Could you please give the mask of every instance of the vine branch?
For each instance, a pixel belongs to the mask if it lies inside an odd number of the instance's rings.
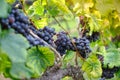
[[[83,75],[83,73],[80,69],[82,68],[80,67],[68,66],[67,68],[63,69],[59,68],[59,65],[55,65],[57,66],[54,66],[49,69],[47,69],[45,73],[38,79],[30,79],[33,80],[60,80],[66,76],[69,76],[73,78],[73,80],[84,80]]]

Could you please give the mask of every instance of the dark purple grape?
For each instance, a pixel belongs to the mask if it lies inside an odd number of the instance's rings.
[[[102,76],[100,77],[104,78],[109,79],[114,77],[114,73],[118,71],[119,69],[119,67],[115,67],[111,68],[107,67],[107,68],[102,67],[103,73],[102,71]]]
[[[9,19],[9,23],[11,23],[11,24],[15,22],[15,18],[10,16],[7,18]]]

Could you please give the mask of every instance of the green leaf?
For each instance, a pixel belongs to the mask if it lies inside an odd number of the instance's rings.
[[[10,73],[12,76],[13,77],[19,79],[26,79],[24,78],[30,79],[30,78],[32,74],[31,70],[30,69],[26,67],[24,63],[13,63],[12,66],[11,70],[10,68]]]
[[[59,14],[59,10],[55,7],[53,7],[55,8],[51,7],[48,9],[48,13],[49,12],[51,16],[57,16]]]
[[[15,2],[15,0],[7,0],[5,1],[11,4]]]
[[[74,65],[75,61],[74,63],[74,59],[76,54],[72,51],[67,51],[64,57],[62,63],[63,61],[63,68],[67,66],[67,64]]]
[[[39,20],[35,19],[31,19],[33,20],[35,25],[36,25],[37,29],[39,29],[45,27],[47,24],[48,26],[47,19],[48,18],[43,18]]]
[[[2,31],[1,26],[0,24],[0,35]]]
[[[76,54],[72,51],[67,51],[64,57],[63,61],[68,61],[72,59],[75,55]]]
[[[82,70],[85,71],[90,78],[97,78],[101,76],[102,72],[101,64],[97,57],[95,55],[91,55],[84,63],[82,66]]]
[[[25,38],[22,36],[18,34],[15,34],[13,30],[9,30],[11,31],[3,31],[0,35],[0,54],[4,54],[8,56],[11,61],[11,69],[9,66],[10,71],[10,75],[15,78],[21,79],[22,78],[30,78],[31,74],[30,70],[26,67],[25,68],[25,64],[27,53],[26,49],[30,46],[29,45]],[[9,72],[7,72],[6,75],[9,75]],[[3,67],[7,67],[6,65]]]
[[[44,6],[42,5],[42,1],[40,0],[36,0],[38,1],[34,1],[33,5],[30,6],[29,9],[28,8],[26,12],[32,17],[36,15],[40,16],[39,17],[43,15],[44,13]]]
[[[29,68],[25,67],[26,57],[27,57],[27,53],[26,49],[30,46],[29,45],[25,38],[22,36],[18,34],[15,34],[13,30],[5,31],[4,29],[0,35],[0,54],[4,54],[7,55],[10,60],[12,65],[10,66],[12,67],[9,67],[10,72],[8,71],[7,73],[5,72],[6,75],[8,75],[8,76],[13,78],[13,77],[18,79],[25,78],[30,78],[32,73]],[[7,67],[6,65],[3,67]]]
[[[37,29],[43,28],[44,26],[48,25],[48,20],[47,22],[48,19],[46,13],[45,15],[45,10],[46,0],[38,0],[34,2],[32,6],[28,7],[30,8],[26,10],[28,11],[26,11],[32,21]]]
[[[18,34],[16,34],[12,31],[3,31],[1,35],[0,33],[1,38],[0,39],[1,43],[0,41],[1,46],[0,44],[1,47],[0,47],[2,51],[3,52],[8,55],[8,56],[12,62],[25,62],[27,54],[27,53],[26,49],[30,46],[29,45],[25,38],[22,36]]]
[[[28,51],[29,55],[28,53],[27,60],[27,66],[31,68],[34,72],[35,73],[34,77],[36,77],[42,75],[43,71],[45,71],[45,70],[48,66],[52,66],[54,63],[54,54],[50,49],[46,47],[42,47],[38,46],[37,48],[35,47],[34,47]]]
[[[8,14],[8,7],[9,9],[7,2],[6,4],[5,0],[0,0],[0,8],[1,12],[0,13],[0,17],[6,17]]]
[[[73,80],[72,77],[68,76],[64,76],[66,77],[62,78],[62,80]]]
[[[89,21],[88,25],[89,23],[90,29],[90,35],[91,35],[93,31],[99,31],[100,30],[102,26],[101,25],[101,20],[98,18],[93,14],[88,14],[90,15],[86,15],[90,17]]]
[[[100,46],[99,48],[99,52],[97,52],[97,54],[104,55],[107,53],[105,47],[106,46]]]
[[[107,65],[111,68],[113,68],[115,66],[120,66],[120,51],[117,49],[112,48],[106,51],[108,52],[102,56],[104,56],[104,66],[108,66]]]
[[[41,1],[35,1],[32,6],[33,11],[34,9],[34,14],[41,15],[43,15],[44,11],[44,7],[42,5],[41,3],[40,5]]]
[[[0,51],[0,73],[4,73],[6,69],[6,68],[10,68],[11,67],[11,63],[7,55],[3,54],[2,55]]]
[[[115,76],[116,74],[116,79],[114,80],[120,80],[120,69],[116,72]]]

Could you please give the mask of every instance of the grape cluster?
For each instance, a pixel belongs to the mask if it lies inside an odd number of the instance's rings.
[[[93,32],[91,36],[89,35],[85,37],[91,42],[93,41],[94,42],[98,40],[100,36],[100,33],[98,32]]]
[[[82,37],[84,38],[75,38],[75,36],[72,40],[72,42],[68,36],[67,38],[67,34],[64,32],[60,32],[57,36],[57,41],[56,39],[55,43],[57,47],[56,50],[61,53],[61,55],[65,54],[66,52],[66,50],[70,50],[75,51],[77,50],[81,55],[83,58],[86,58],[88,53],[92,52],[91,51],[90,47],[89,42],[86,38]]]
[[[0,22],[3,27],[2,26],[3,29],[6,28],[4,29],[9,28],[7,29],[12,28],[14,29],[16,33],[19,33],[26,37],[27,39],[30,43],[30,45],[37,45],[37,43],[39,44],[42,42],[37,40],[38,39],[34,39],[34,37],[30,35],[29,34],[29,28],[32,27],[33,27],[30,22],[29,23],[28,17],[27,17],[22,13],[21,13],[19,9],[13,8],[12,9],[8,17],[6,18],[2,18],[0,21]]]
[[[73,42],[71,40],[67,35],[68,34],[64,32],[60,32],[57,34],[57,38],[55,42],[53,39],[53,36],[56,35],[55,30],[54,28],[49,28],[51,27],[46,26],[42,29],[37,30],[32,24],[29,20],[27,16],[20,11],[21,8],[17,7],[18,8],[14,7],[20,3],[18,2],[16,2],[13,6],[11,11],[8,17],[6,18],[4,18],[0,19],[0,24],[2,25],[2,29],[8,29],[12,28],[14,29],[16,33],[22,34],[29,42],[31,46],[42,45],[40,46],[45,46],[45,44],[39,39],[34,36],[30,34],[31,31],[40,38],[44,40],[46,42],[52,46],[56,48],[56,49],[61,55],[65,54],[67,50],[77,51],[75,50],[79,51],[79,52],[83,58],[84,58],[88,55],[86,54],[91,52],[91,50],[89,46],[89,42],[86,37],[80,38],[72,38]],[[74,42],[74,46],[73,44]]]
[[[91,52],[90,45],[90,44],[89,40],[84,37],[82,38],[77,38],[79,39],[75,38],[74,39],[74,44],[75,44],[77,49],[83,58],[85,58],[89,55],[87,54]],[[77,50],[75,48],[72,49]]]
[[[95,32],[93,31],[92,35],[90,35],[88,34],[90,30],[88,29],[83,30],[85,31],[81,30],[83,31],[83,35],[82,36],[87,38],[90,42],[94,42],[97,41],[100,37],[100,33],[99,32]]]
[[[43,43],[43,42],[36,38],[30,35],[26,36],[26,37],[30,44],[30,47],[39,45],[44,46],[46,45]]]
[[[31,35],[30,34],[30,30],[39,37],[45,41],[49,44],[53,46],[54,45],[52,37],[56,34],[55,31],[55,29],[53,28],[47,27],[47,26],[42,29],[37,30],[32,24],[29,20],[28,17],[27,17],[21,12],[20,11],[18,8],[13,7],[8,17],[7,18],[3,18],[0,20],[0,24],[1,23],[3,27],[1,28],[5,29],[8,28],[6,29],[12,28],[14,29],[16,33],[20,33],[21,34],[25,37],[26,37],[29,42],[31,46],[42,45],[42,46],[45,45],[43,42],[36,38]],[[19,3],[17,1],[14,5],[15,7],[15,4]]]
[[[35,32],[35,34],[36,34],[45,41],[49,44],[53,46],[54,45],[53,40],[54,42],[53,37],[56,33],[55,34],[55,29],[53,28],[51,28],[47,26],[46,26],[42,29],[40,29]]]
[[[119,69],[119,67],[112,67],[114,68],[109,69],[111,68],[102,68],[103,72],[102,73],[102,78],[110,79],[110,78],[114,77],[114,73],[118,71]]]
[[[29,31],[28,30],[30,23],[28,20],[28,18],[22,13],[17,9],[13,8],[11,12],[7,18],[3,18],[1,19],[1,23],[3,26],[3,28],[11,28],[15,29],[15,31],[24,35],[25,37]]]
[[[102,64],[102,75],[100,80],[102,80],[109,79],[114,77],[114,73],[117,72],[120,68],[120,67],[116,67],[114,66],[113,68],[109,68],[108,65],[106,69],[104,66],[103,65],[104,65],[103,60],[104,62],[104,57],[102,55],[98,54],[97,55],[97,56],[101,63]]]
[[[71,45],[72,46],[70,39],[68,38],[66,33],[64,32],[59,32],[57,35],[57,40],[55,42],[56,46],[56,50],[62,55],[66,53],[66,50],[70,49],[69,45],[70,46]]]

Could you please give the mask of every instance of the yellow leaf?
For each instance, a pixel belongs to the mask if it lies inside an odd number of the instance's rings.
[[[38,29],[43,28],[43,27],[48,25],[47,20],[47,18],[43,18],[39,20],[34,20],[34,23],[37,28]]]
[[[56,7],[66,13],[70,13],[70,11],[66,5],[65,4],[65,0],[51,0],[52,3],[56,6],[58,6]]]
[[[118,12],[120,13],[120,0],[114,0],[114,5]]]
[[[7,0],[5,1],[11,4],[15,2],[15,0]]]
[[[82,66],[82,70],[86,72],[89,77],[93,78],[97,78],[101,76],[102,72],[101,63],[100,62],[95,55],[91,55],[84,63]]]
[[[104,16],[109,14],[114,8],[114,2],[113,1],[115,0],[96,0],[96,4],[95,5],[96,9],[98,9],[100,11],[101,15],[105,15]]]
[[[74,0],[74,5],[73,10],[76,14],[77,15],[79,16],[83,13],[89,13],[90,12],[89,8],[93,7],[94,4],[93,4],[92,0]]]

